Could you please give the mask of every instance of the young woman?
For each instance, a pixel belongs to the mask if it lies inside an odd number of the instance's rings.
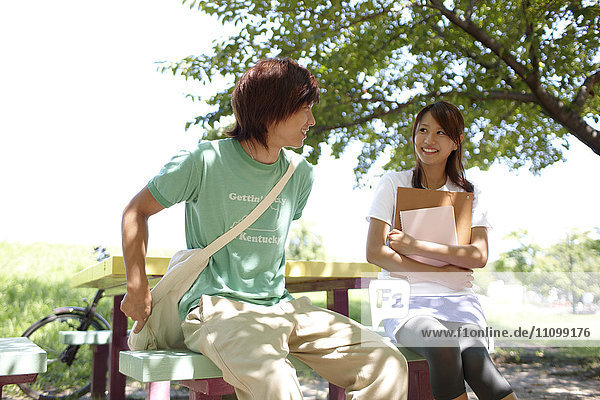
[[[383,322],[387,336],[427,358],[429,366],[432,392],[437,400],[466,399],[465,380],[481,400],[516,399],[511,387],[494,365],[487,351],[485,338],[471,338],[468,331],[485,329],[486,323],[481,306],[471,289],[472,269],[484,267],[487,261],[488,252],[487,221],[486,214],[479,201],[479,194],[474,185],[466,179],[462,163],[463,117],[456,106],[443,101],[426,106],[417,114],[412,133],[416,165],[412,170],[387,173],[380,181],[368,218],[370,222],[367,243],[367,260],[387,271],[388,276],[410,280],[411,288],[409,313],[404,319],[388,319]],[[474,196],[471,235],[471,243],[467,245],[445,245],[416,239],[394,228],[394,221],[397,187],[409,187],[437,190],[472,192]],[[438,267],[415,261],[408,255],[418,255],[442,261],[445,265]],[[428,338],[424,332],[435,332],[442,337]]]

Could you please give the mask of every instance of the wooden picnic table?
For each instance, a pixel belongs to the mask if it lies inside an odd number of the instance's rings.
[[[0,338],[0,400],[2,399],[3,386],[11,384],[33,383],[39,374],[47,371],[47,353],[42,349],[30,341],[30,339],[25,337],[12,337],[8,338]]]
[[[349,312],[348,289],[368,288],[368,281],[382,270],[370,263],[351,262],[289,261],[286,261],[286,287],[290,293],[326,291],[327,295],[327,308],[347,316]],[[75,274],[72,278],[72,286],[77,287],[86,287],[106,290],[104,295],[113,296],[112,335],[112,341],[110,346],[109,385],[109,400],[125,400],[125,376],[118,372],[119,351],[128,350],[127,341],[127,319],[120,309],[120,303],[126,291],[126,279],[124,262],[122,256],[112,256]],[[170,257],[146,257],[146,272],[151,286],[155,285],[166,272]],[[345,399],[343,389],[330,385],[330,399]],[[102,373],[94,370],[92,376]]]

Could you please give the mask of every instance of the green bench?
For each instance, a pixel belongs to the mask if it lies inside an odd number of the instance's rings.
[[[47,366],[47,356],[46,352],[25,337],[16,337],[14,338],[0,338],[0,400],[2,397],[2,390],[4,386],[10,384],[31,383],[35,381],[38,374],[46,372]]]
[[[119,371],[124,375],[146,384],[146,399],[169,399],[170,381],[178,381],[180,385],[189,388],[191,400],[212,400],[221,399],[221,396],[233,394],[235,390],[222,379],[222,372],[204,355],[188,351],[173,351],[160,350],[156,351],[121,351],[119,357]],[[433,399],[429,386],[429,379],[427,363],[422,357],[404,348],[399,348],[409,362],[409,400],[428,400]],[[298,372],[311,370],[309,366],[292,356],[288,357]]]
[[[105,345],[110,344],[112,333],[110,330],[100,330],[98,331],[91,330],[87,331],[59,331],[59,341],[64,344],[75,345]]]
[[[90,393],[93,399],[105,399],[106,393],[109,347],[111,342],[112,334],[110,330],[90,330],[86,331],[59,331],[59,341],[64,344],[69,345],[88,345],[92,346],[92,370],[90,380]]]
[[[190,399],[200,400],[219,399],[224,395],[234,394],[234,389],[222,379],[222,372],[209,358],[199,353],[184,350],[178,351],[156,350],[158,351],[122,351],[119,355],[119,371],[123,374],[143,383],[155,383],[151,385],[146,385],[146,399],[169,398],[170,381],[178,381],[180,385],[189,388]],[[299,372],[312,370],[309,366],[292,356],[288,356],[290,361]]]

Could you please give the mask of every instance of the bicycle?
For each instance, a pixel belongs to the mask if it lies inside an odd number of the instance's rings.
[[[110,330],[111,326],[105,318],[96,312],[97,304],[103,296],[104,290],[100,289],[96,293],[92,302],[85,307],[71,306],[55,308],[51,314],[35,322],[22,334],[47,352],[47,372],[38,376],[35,383],[18,385],[26,395],[35,399],[53,399],[76,398],[83,396],[90,391],[90,378],[92,358],[92,350],[90,346],[72,345],[64,345],[59,342],[59,332],[72,330],[85,331],[89,329],[98,330]],[[111,256],[103,246],[94,247],[97,261],[101,261]],[[87,299],[82,300],[87,303]]]

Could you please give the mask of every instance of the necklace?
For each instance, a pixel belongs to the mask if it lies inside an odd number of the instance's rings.
[[[423,188],[431,190],[436,190],[440,188],[446,184],[447,178],[443,180],[444,181],[440,184],[430,185],[425,176],[424,179],[426,181],[421,183],[423,187]]]
[[[255,158],[249,144],[247,140],[245,140],[246,146],[248,150],[249,154],[254,161],[255,159]]]

